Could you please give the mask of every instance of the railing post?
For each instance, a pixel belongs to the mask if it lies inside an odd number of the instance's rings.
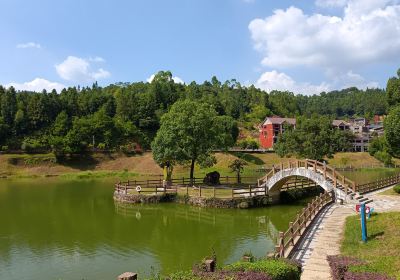
[[[316,172],[317,168],[317,162],[318,161],[314,160],[314,172]]]
[[[293,234],[294,236],[293,222],[290,222],[289,225],[291,236],[291,243],[293,247],[294,245],[294,238]]]
[[[282,171],[284,169],[284,165],[282,161],[280,164],[280,170]]]
[[[279,250],[279,255],[280,257],[284,257],[285,252],[284,243],[284,234],[283,232],[279,232],[279,240],[280,238],[279,245],[280,249]]]
[[[215,199],[216,195],[216,189],[217,188],[213,187],[213,196]]]
[[[201,185],[199,185],[199,195],[201,198],[202,192],[201,193],[202,188],[201,190]]]
[[[189,196],[188,185],[186,185],[186,195]]]
[[[231,190],[232,200],[234,197],[234,188],[232,186]]]
[[[249,185],[249,189],[250,197],[252,196],[252,192],[251,185]]]

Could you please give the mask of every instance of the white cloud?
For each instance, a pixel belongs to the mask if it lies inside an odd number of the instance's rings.
[[[41,45],[37,43],[33,42],[30,42],[26,43],[21,43],[16,45],[17,48],[36,48],[40,49],[41,47]]]
[[[55,66],[56,70],[60,77],[64,79],[69,81],[80,82],[85,82],[83,83],[92,82],[101,79],[107,78],[112,74],[106,70],[99,68],[95,70],[92,70],[92,66],[90,62],[94,62],[94,60],[86,59],[81,58],[73,56],[68,56],[63,62]],[[99,57],[95,58],[98,62],[104,61],[104,59]]]
[[[184,83],[184,82],[181,78],[177,76],[173,76],[172,79],[175,83],[185,84]],[[150,83],[153,81],[153,80],[155,76],[155,74],[153,74],[148,78],[145,80]]]
[[[353,69],[364,69],[373,63],[377,64],[387,62],[400,62],[400,6],[397,1],[385,0],[348,0],[344,1],[336,0],[318,0],[316,4],[328,6],[343,6],[343,15],[339,17],[316,13],[308,16],[300,8],[290,7],[285,10],[277,10],[270,16],[264,19],[255,19],[250,22],[249,26],[254,46],[263,56],[262,64],[268,67],[279,69],[294,67],[309,67],[325,73],[329,79],[333,77],[332,73],[338,76],[346,76]]]
[[[329,84],[322,83],[319,85],[315,85],[308,83],[299,83],[294,80],[289,76],[284,73],[278,72],[274,70],[269,72],[264,72],[261,76],[257,81],[255,85],[256,86],[269,92],[273,90],[288,91],[298,94],[304,94],[309,95],[314,94],[318,94],[324,91],[328,91],[331,89]]]
[[[356,87],[360,89],[372,88],[376,88],[379,86],[378,82],[371,81],[367,81],[365,78],[358,74],[350,70],[346,74],[340,75],[336,77],[333,79],[336,84],[341,85],[341,88]]]
[[[35,79],[29,82],[19,83],[13,82],[5,85],[7,88],[11,86],[12,86],[17,90],[23,90],[41,92],[44,88],[48,91],[55,89],[59,92],[64,88],[65,88],[65,85],[55,82],[51,82],[45,79],[41,78],[35,78]]]
[[[298,82],[288,75],[284,73],[274,70],[272,71],[264,72],[260,77],[255,84],[256,87],[260,88],[269,92],[273,90],[288,91],[298,94],[309,95],[318,94],[322,92],[326,92],[330,91],[334,89],[342,89],[352,87],[356,87],[360,89],[373,88],[378,88],[378,82],[370,82],[360,75],[351,71],[348,72],[342,75],[335,76],[330,83],[323,82],[318,85],[302,82]]]

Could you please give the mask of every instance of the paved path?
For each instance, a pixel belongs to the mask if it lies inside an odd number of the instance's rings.
[[[332,204],[322,211],[311,225],[309,230],[299,246],[299,249],[295,251],[293,258],[301,262],[303,266],[302,280],[315,280],[319,279],[324,280],[331,279],[329,266],[326,257],[329,255],[334,255],[339,254],[340,243],[346,217],[355,213],[350,206],[341,206],[336,204]]]
[[[335,255],[340,253],[340,245],[343,234],[345,218],[356,213],[354,204],[339,205],[337,204],[332,204],[323,210],[313,222],[305,236],[299,245],[297,250],[293,254],[293,258],[301,262],[303,266],[302,280],[324,280],[331,279],[330,270],[326,257],[329,255]],[[379,193],[391,187],[365,195],[375,200],[370,205],[377,212],[400,211],[400,197],[388,195],[380,195]]]

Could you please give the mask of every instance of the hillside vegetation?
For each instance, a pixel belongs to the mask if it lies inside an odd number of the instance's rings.
[[[35,177],[58,176],[69,178],[110,178],[114,180],[121,178],[155,178],[163,174],[161,168],[154,162],[151,152],[146,152],[140,155],[129,156],[119,153],[97,153],[85,156],[80,156],[65,162],[58,162],[53,154],[20,155],[10,154],[0,155],[0,176],[15,178],[27,177],[28,178]],[[280,158],[276,153],[216,153],[217,162],[213,167],[202,169],[196,165],[196,176],[200,177],[211,171],[217,170],[224,176],[235,176],[228,167],[231,162],[239,157],[248,163],[244,170],[243,176],[262,176],[264,173],[258,170],[263,167],[270,167],[274,164],[280,164],[280,162],[287,162],[291,158]],[[383,165],[367,153],[338,153],[327,163],[338,166],[349,165],[356,168],[370,166],[378,167]],[[188,177],[189,173],[189,166],[176,166],[173,171],[173,177]]]

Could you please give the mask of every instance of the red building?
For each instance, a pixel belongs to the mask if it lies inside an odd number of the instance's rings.
[[[259,130],[259,136],[260,144],[261,148],[267,149],[271,149],[276,142],[279,135],[283,133],[287,125],[295,127],[296,123],[296,119],[292,118],[283,118],[275,116],[271,117],[267,117],[260,125]]]

